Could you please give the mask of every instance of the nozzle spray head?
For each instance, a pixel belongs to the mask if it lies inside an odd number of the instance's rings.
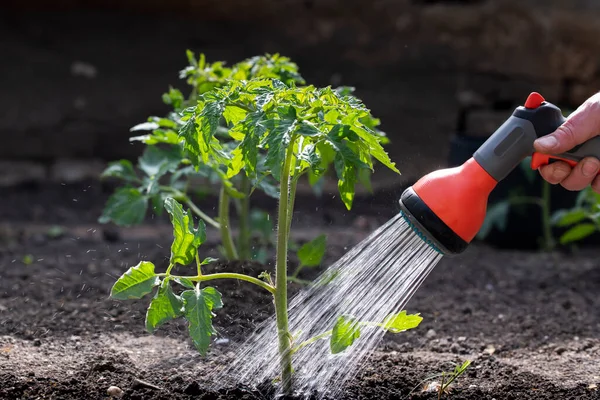
[[[543,97],[537,93],[531,93],[524,105],[516,108],[514,112],[464,164],[458,167],[438,170],[425,176],[402,194],[400,201],[401,210],[404,217],[419,236],[442,254],[451,256],[463,252],[481,228],[486,215],[488,197],[499,181],[503,179],[527,157],[533,154],[531,168],[536,169],[554,159],[566,161],[572,165],[586,156],[600,157],[600,137],[596,137],[564,154],[551,156],[534,153],[533,143],[539,137],[554,132],[565,120],[560,109],[554,105],[545,101]]]
[[[423,177],[413,186],[405,190],[400,199],[401,212],[403,216],[419,236],[439,252],[445,255],[455,255],[463,252],[482,226],[486,215],[487,203],[489,195],[497,183],[478,163],[472,158],[459,167],[444,169],[433,172]]]

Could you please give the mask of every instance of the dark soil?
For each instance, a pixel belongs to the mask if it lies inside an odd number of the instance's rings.
[[[89,193],[77,188],[64,188],[65,192],[23,188],[6,192],[0,200],[3,224],[0,245],[0,399],[108,399],[107,389],[113,385],[123,389],[125,399],[259,399],[261,394],[239,387],[217,392],[207,389],[200,378],[208,371],[226,363],[236,344],[273,310],[269,298],[246,283],[216,282],[224,297],[225,306],[214,319],[221,339],[204,359],[191,347],[184,323],[170,323],[151,336],[144,331],[145,301],[118,302],[108,299],[109,290],[117,277],[140,259],[153,260],[162,270],[169,255],[170,228],[160,219],[137,228],[108,231],[93,221],[105,194],[91,184]],[[596,385],[600,383],[600,316],[598,309],[600,274],[597,251],[587,250],[575,255],[501,251],[475,244],[459,257],[443,259],[408,305],[409,312],[420,312],[425,320],[418,329],[399,335],[389,335],[339,397],[345,399],[401,399],[416,388],[409,399],[435,399],[438,395],[423,390],[422,380],[469,358],[474,363],[458,381],[448,399],[597,399]],[[327,263],[333,262],[395,210],[367,207],[366,203],[354,217],[322,219],[299,218],[296,236],[300,241],[320,231],[330,234]],[[269,265],[233,263],[212,268],[256,274],[273,268]],[[210,233],[203,255],[216,255],[214,234]],[[63,235],[50,235],[47,228],[54,223],[65,226]],[[35,218],[28,216],[26,207],[39,207]],[[308,216],[310,211],[299,202],[299,216]]]

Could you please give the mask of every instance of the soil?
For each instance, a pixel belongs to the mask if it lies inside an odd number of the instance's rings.
[[[145,301],[117,302],[107,297],[115,278],[141,259],[152,260],[162,269],[169,254],[170,230],[164,218],[156,218],[137,228],[121,229],[99,225],[95,221],[108,192],[94,182],[82,185],[23,187],[6,190],[0,201],[2,227],[0,242],[0,399],[108,399],[107,389],[115,385],[124,391],[122,399],[262,399],[265,395],[239,386],[219,391],[207,389],[200,379],[206,372],[226,363],[237,343],[273,311],[269,297],[245,283],[219,282],[215,285],[224,295],[224,306],[215,319],[219,340],[205,359],[192,348],[183,322],[169,323],[152,336],[144,331]],[[469,358],[472,364],[447,397],[453,399],[599,399],[595,386],[600,383],[600,317],[597,300],[600,287],[600,268],[596,251],[586,248],[575,254],[501,251],[475,243],[460,257],[443,259],[408,305],[409,312],[420,312],[425,319],[418,329],[399,335],[389,334],[339,398],[348,399],[437,399],[437,394],[423,390],[422,380]],[[341,213],[342,206],[332,203],[315,215],[314,202],[300,201],[295,235],[299,242],[319,231],[330,234],[326,265],[334,261],[395,212],[394,206],[371,205],[363,199],[353,214]],[[213,269],[256,273],[273,268],[271,263],[234,263],[214,265]],[[203,254],[217,256],[215,237],[211,232]],[[62,233],[48,229],[60,224]],[[305,278],[310,278],[319,271],[311,271]]]

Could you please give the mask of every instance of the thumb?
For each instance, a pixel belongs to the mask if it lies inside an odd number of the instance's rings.
[[[535,151],[548,154],[557,154],[569,151],[577,145],[581,144],[595,136],[600,135],[600,94],[597,94],[587,100],[574,112],[568,117],[565,123],[552,133],[537,139],[534,143],[534,147]]]

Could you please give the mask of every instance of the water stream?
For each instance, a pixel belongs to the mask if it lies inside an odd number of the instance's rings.
[[[295,344],[332,329],[339,315],[351,315],[362,321],[382,322],[388,314],[401,311],[441,258],[440,254],[430,247],[415,234],[399,214],[358,244],[322,274],[313,285],[290,299],[290,330],[295,337]],[[343,389],[343,385],[357,373],[362,363],[379,344],[385,333],[382,329],[363,327],[359,338],[341,354],[331,355],[328,339],[320,340],[296,352],[293,359],[295,371],[294,386],[298,396],[335,396]],[[213,381],[221,383],[234,379],[238,383],[254,386],[277,377],[279,360],[274,316],[260,325],[255,332],[239,349],[231,365],[216,376]]]

